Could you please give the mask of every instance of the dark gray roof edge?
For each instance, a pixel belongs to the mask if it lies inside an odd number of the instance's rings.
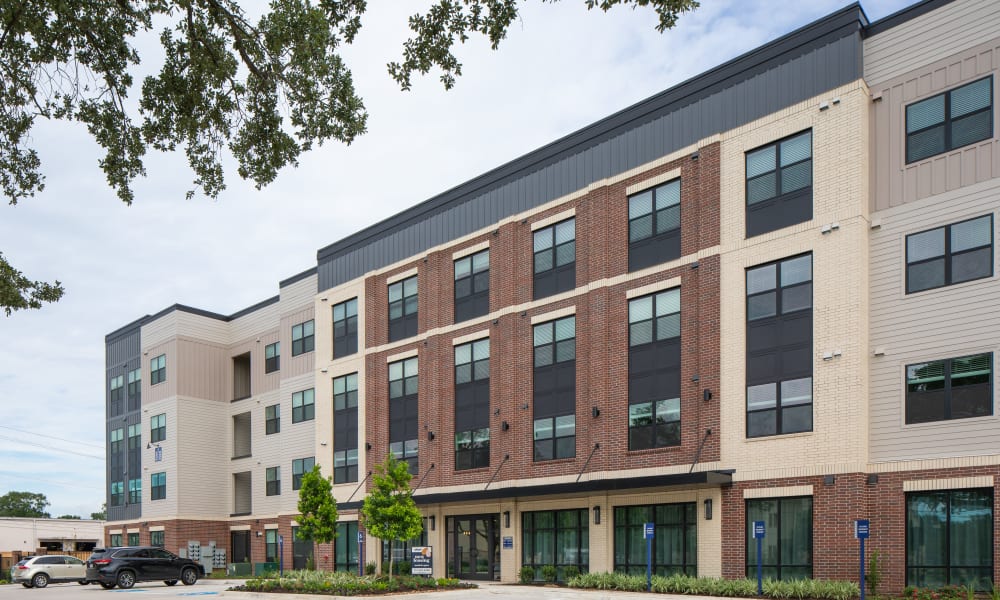
[[[280,294],[266,299],[248,307],[238,311],[230,315],[226,320],[233,320],[254,312],[267,306],[277,303],[280,299]]]
[[[287,286],[307,278],[318,273],[318,268],[315,266],[304,271],[280,281],[279,284],[279,288]]]
[[[105,343],[108,344],[116,339],[130,335],[141,328],[142,325],[150,319],[150,315],[147,314],[105,335]]]
[[[349,252],[410,223],[415,219],[458,204],[479,190],[520,174],[527,174],[542,163],[558,161],[566,155],[573,154],[628,129],[636,121],[669,108],[680,108],[750,76],[784,62],[796,55],[828,43],[832,37],[838,38],[864,29],[869,23],[860,3],[856,2],[667,89],[474,178],[320,249],[316,252],[318,262]]]
[[[955,0],[922,0],[922,1],[899,10],[870,24],[864,31],[865,37],[870,37],[884,32],[925,14],[936,9],[948,5]]]

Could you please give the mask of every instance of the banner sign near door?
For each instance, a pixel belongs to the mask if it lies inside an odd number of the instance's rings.
[[[432,553],[432,546],[415,547],[411,547],[411,573],[414,575],[432,575],[433,560]]]

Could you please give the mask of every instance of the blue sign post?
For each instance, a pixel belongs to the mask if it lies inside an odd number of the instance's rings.
[[[278,544],[279,566],[279,575],[283,575],[283,535],[278,535]]]
[[[643,528],[644,534],[644,538],[646,541],[647,565],[647,592],[651,591],[651,565],[652,543],[655,533],[655,523],[644,523]]]
[[[364,532],[359,531],[357,536],[358,554],[359,559],[358,572],[358,576],[364,576],[364,569],[365,563],[363,559],[364,555],[363,549],[364,539]]]
[[[869,537],[870,527],[869,520],[862,520],[860,519],[855,521],[855,536],[859,541],[860,548],[859,552],[860,574],[859,583],[860,581],[860,600],[865,600],[865,540]]]
[[[764,539],[766,532],[765,521],[753,521],[753,536],[756,540],[757,567],[756,571],[757,575],[757,595],[763,595],[762,580],[762,540]]]

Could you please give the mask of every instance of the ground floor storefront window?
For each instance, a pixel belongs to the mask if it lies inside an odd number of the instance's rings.
[[[383,569],[387,570],[389,563],[391,554],[394,570],[398,573],[400,572],[400,563],[405,562],[409,563],[411,560],[411,548],[417,547],[427,546],[427,519],[422,519],[423,528],[420,534],[411,540],[395,540],[390,543],[382,542],[382,559]]]
[[[563,580],[565,567],[574,565],[581,573],[589,570],[589,511],[585,508],[568,510],[528,512],[522,513],[522,566],[535,567],[536,579],[541,577],[541,567],[552,565],[557,567],[558,579]]]
[[[336,530],[338,535],[335,539],[334,552],[334,570],[357,573],[359,565],[358,542],[358,531],[359,529],[357,521],[343,521],[337,523]]]
[[[755,579],[757,561],[756,542],[752,534],[753,521],[764,521],[767,534],[762,543],[762,565],[763,577],[781,580],[812,578],[813,505],[811,497],[774,498],[746,500],[746,575]]]
[[[306,569],[312,562],[314,566],[314,546],[311,540],[302,539],[299,534],[300,527],[292,527],[293,553],[293,569]]]
[[[652,569],[654,574],[667,576],[677,573],[697,576],[697,517],[696,502],[673,504],[618,507],[614,508],[614,533],[615,571],[641,575],[646,574],[646,542],[643,535],[643,524],[649,522],[655,523],[655,533],[652,545]]]
[[[937,587],[945,585],[974,585],[977,590],[988,591],[992,589],[993,543],[993,489],[970,489],[965,490],[917,492],[906,494],[906,584],[922,587]]]

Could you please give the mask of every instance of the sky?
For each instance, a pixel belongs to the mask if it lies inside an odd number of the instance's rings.
[[[0,319],[0,496],[12,490],[45,493],[53,516],[69,514],[87,517],[104,503],[105,334],[176,302],[227,315],[277,294],[279,281],[316,265],[316,250],[845,6],[845,0],[776,3],[772,0],[702,0],[701,8],[680,18],[677,27],[660,35],[652,10],[617,7],[606,13],[586,10],[583,0],[566,0],[553,4],[529,0],[497,52],[475,37],[457,50],[464,72],[454,89],[445,92],[435,73],[415,78],[412,91],[402,93],[386,72],[385,64],[400,57],[407,17],[429,3],[373,1],[355,43],[343,53],[369,113],[368,132],[348,147],[330,142],[301,157],[299,167],[285,169],[274,183],[260,191],[239,178],[231,161],[227,165],[227,189],[216,199],[184,199],[193,178],[182,153],[146,155],[147,177],[135,185],[136,201],[127,207],[107,185],[96,163],[103,154],[82,128],[60,122],[37,124],[32,135],[46,174],[45,191],[14,206],[0,204],[0,252],[32,280],[61,280],[67,292],[60,302]],[[909,5],[911,0],[869,0],[861,4],[872,22]]]

